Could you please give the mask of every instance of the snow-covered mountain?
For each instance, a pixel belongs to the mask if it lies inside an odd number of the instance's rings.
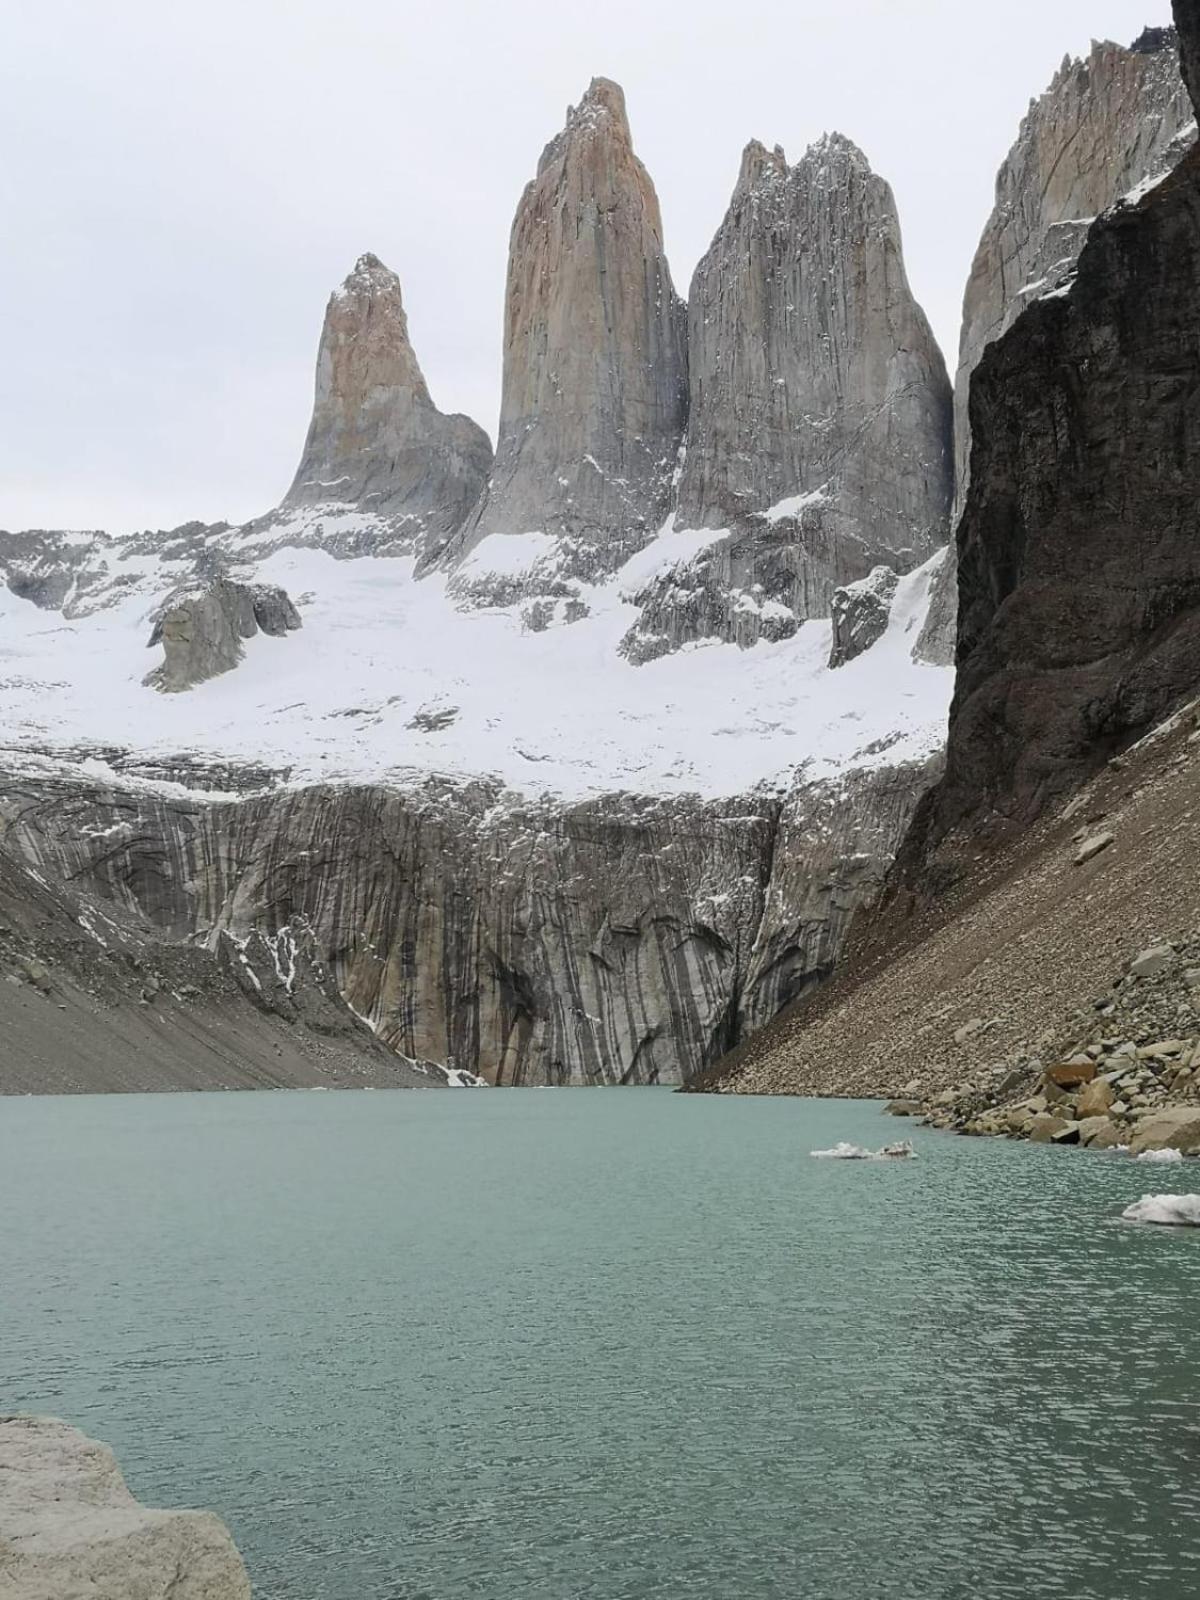
[[[474,423],[436,410],[410,342],[398,278],[366,255],[329,302],[319,353],[314,414],[295,483],[282,507],[242,527],[191,525],[127,538],[37,531],[0,536],[0,848],[161,939],[216,948],[292,928],[376,1036],[407,1055],[500,1082],[680,1080],[708,1064],[830,970],[854,911],[876,890],[939,759],[954,674],[919,650],[950,503],[949,382],[904,277],[892,195],[849,140],[825,139],[795,167],[752,145],[723,228],[697,273],[689,319],[671,288],[652,183],[635,155],[619,89],[598,79],[547,149],[514,223],[506,319],[504,410],[497,459]]]

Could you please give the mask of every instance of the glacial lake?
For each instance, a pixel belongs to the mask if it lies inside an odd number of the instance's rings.
[[[915,1131],[918,1162],[812,1161],[807,1152],[843,1139],[874,1146],[905,1131],[869,1103],[696,1098],[628,1089],[126,1096],[0,1100],[0,1409],[55,1413],[115,1446],[132,1490],[150,1504],[211,1506],[230,1524],[261,1600],[1031,1600],[1185,1600],[1200,1591],[1200,1232],[1141,1229],[1110,1220],[1143,1191],[1198,1187],[1200,1166],[1183,1169]]]

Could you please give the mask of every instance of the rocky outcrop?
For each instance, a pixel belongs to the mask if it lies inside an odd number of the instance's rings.
[[[224,1524],[209,1512],[148,1509],[129,1493],[112,1451],[57,1419],[42,1417],[0,1418],[0,1594],[13,1600],[225,1600],[250,1600],[251,1590],[245,1567]]]
[[[960,534],[959,666],[944,779],[926,817],[928,846],[993,814],[1021,823],[1072,791],[1119,748],[1152,727],[1200,682],[1200,556],[1195,537],[1200,429],[1191,400],[1192,376],[1200,365],[1200,161],[1194,151],[1145,199],[1106,215],[1092,228],[1069,293],[1039,300],[986,352],[972,384],[973,474]]]
[[[1180,75],[1177,34],[1173,28],[1148,29],[1128,50],[1111,42],[1097,43],[1085,59],[1066,59],[1042,97],[1032,101],[1017,138],[997,176],[995,206],[977,248],[965,294],[955,390],[955,516],[961,515],[970,481],[972,426],[969,407],[970,381],[987,345],[1004,333],[1030,304],[1068,281],[1094,218],[1140,187],[1169,172],[1195,137],[1194,114]],[[954,661],[955,637],[952,620],[957,610],[957,561],[953,554],[940,576],[927,624],[917,644],[918,658],[937,663]]]
[[[948,1074],[971,1025],[978,1066],[1042,1052],[1059,1034],[1054,1009],[1069,999],[1073,1032],[1092,1009],[1109,1015],[1109,996],[1095,998],[1103,959],[1137,937],[1195,923],[1195,698],[1200,690],[1200,555],[1195,536],[1200,483],[1200,423],[1193,397],[1200,365],[1200,151],[1193,147],[1167,177],[1093,223],[1070,284],[1035,301],[984,353],[971,384],[972,476],[958,541],[961,560],[957,680],[943,777],[918,808],[882,908],[855,934],[845,970],[818,1002],[779,1021],[726,1075],[737,1086],[813,1088],[822,1080],[818,1057],[832,1042],[868,1062],[837,1081],[906,1091],[904,1065]],[[1200,13],[1183,3],[1175,9],[1187,49],[1200,39]],[[1139,956],[1136,977],[1152,976]]]
[[[293,918],[270,932],[241,937],[223,931],[203,946],[164,937],[129,899],[122,905],[103,889],[100,872],[74,874],[47,853],[35,864],[16,849],[31,838],[19,829],[0,838],[0,1094],[331,1086],[415,1087],[443,1084],[445,1075],[404,1060],[383,1045],[344,1002],[303,918]],[[101,857],[118,843],[139,858],[141,895],[152,902],[158,864],[150,841],[123,836],[129,813],[106,835],[93,834],[74,857]],[[4,804],[16,812],[40,798],[10,780]],[[51,792],[79,820],[78,795],[73,784]]]
[[[997,175],[995,206],[979,243],[965,293],[955,396],[958,503],[964,505],[970,477],[971,428],[968,407],[970,380],[987,345],[1004,333],[1031,302],[1054,290],[1071,273],[1094,219],[1148,179],[1166,174],[1184,152],[1194,114],[1180,75],[1177,40],[1173,29],[1153,29],[1128,49],[1111,42],[1094,44],[1087,58],[1065,61],[1045,92],[1031,103],[1016,140]]]
[[[836,669],[860,655],[882,637],[887,628],[892,601],[895,596],[899,580],[897,574],[888,566],[878,566],[863,580],[835,591],[831,603],[832,639],[829,666]]]
[[[853,775],[840,783],[802,785],[785,801],[751,796],[724,803],[617,796],[573,805],[520,800],[491,786],[457,787],[431,780],[423,792],[399,793],[376,787],[289,791],[215,805],[73,782],[12,789],[0,802],[9,847],[44,875],[65,879],[197,957],[196,944],[218,953],[233,973],[259,950],[258,974],[291,971],[297,926],[355,1014],[401,1054],[478,1074],[493,1083],[678,1082],[704,1068],[832,966],[855,906],[878,886],[928,772],[901,766]]]
[[[492,460],[491,444],[483,430],[466,416],[442,414],[434,405],[410,340],[398,277],[372,254],[364,254],[328,304],[319,348],[313,414],[300,465],[283,507],[348,506],[385,516],[411,549],[438,547],[463,524],[487,480]]]
[[[906,281],[897,212],[891,191],[849,139],[830,134],[790,167],[781,150],[748,145],[726,217],[693,277],[689,300],[690,413],[674,523],[677,529],[726,529],[730,537],[710,542],[686,567],[658,578],[635,598],[645,609],[626,651],[639,660],[699,636],[747,643],[791,631],[807,616],[828,616],[834,589],[863,578],[881,562],[902,573],[923,562],[947,537],[951,491],[950,392],[940,351]]]
[[[284,589],[268,585],[244,585],[220,576],[203,587],[187,589],[168,598],[156,618],[147,647],[162,644],[165,660],[144,679],[147,684],[169,693],[186,690],[235,667],[243,657],[243,641],[261,632],[276,638],[301,627],[301,620]]]
[[[488,488],[463,538],[451,546],[460,591],[489,599],[553,590],[567,580],[610,574],[660,526],[668,510],[672,475],[687,415],[686,309],[675,294],[664,250],[659,204],[649,176],[634,152],[621,89],[598,77],[546,149],[518,207],[512,231],[505,308],[502,400],[497,453]]]

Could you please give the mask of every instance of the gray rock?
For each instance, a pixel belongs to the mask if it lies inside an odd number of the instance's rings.
[[[165,661],[146,676],[145,683],[164,692],[180,692],[233,668],[243,659],[243,641],[260,631],[278,637],[301,626],[301,620],[284,589],[263,585],[246,585],[221,577],[205,584],[175,592],[161,607],[147,646],[162,644]]]
[[[0,790],[5,842],[37,866],[150,926],[195,957],[194,939],[203,938],[246,999],[312,1027],[335,1025],[334,1013],[309,1014],[307,968],[314,963],[382,1041],[410,1060],[440,1062],[503,1083],[677,1082],[693,1076],[830,973],[858,908],[876,894],[920,794],[937,770],[932,764],[866,771],[835,782],[799,784],[785,800],[756,794],[730,802],[614,796],[587,802],[524,801],[488,785],[464,786],[435,781],[410,794],[378,787],[281,790],[214,805],[72,783],[35,792],[24,778]],[[279,974],[306,977],[294,998]]]
[[[546,149],[517,209],[511,236],[505,312],[501,414],[496,458],[487,489],[465,531],[446,554],[460,596],[494,602],[553,592],[572,578],[594,578],[613,571],[658,530],[668,512],[672,477],[687,415],[686,309],[673,288],[663,244],[661,217],[653,184],[634,152],[622,90],[607,79],[597,78]]]
[[[899,581],[898,576],[890,567],[878,566],[865,578],[835,591],[832,600],[832,639],[829,666],[836,669],[860,655],[880,639],[887,629],[891,606]]]
[[[1169,1106],[1141,1118],[1129,1142],[1132,1154],[1137,1155],[1145,1151],[1172,1148],[1187,1154],[1200,1153],[1200,1106]]]
[[[1079,866],[1085,864],[1111,846],[1114,841],[1114,835],[1108,831],[1103,831],[1086,836],[1080,843],[1074,855],[1074,865]]]
[[[1141,979],[1154,977],[1171,966],[1175,960],[1175,952],[1170,945],[1159,945],[1143,950],[1130,964],[1129,970],[1132,977]]]
[[[897,214],[891,190],[850,141],[835,133],[816,143],[795,166],[756,142],[747,147],[727,214],[694,275],[688,304],[690,409],[674,526],[729,531],[687,565],[659,579],[634,597],[644,614],[624,648],[635,661],[696,638],[715,637],[746,644],[787,635],[805,618],[829,615],[834,589],[860,580],[881,562],[902,573],[928,558],[947,537],[951,465],[949,387],[939,349],[906,280]]]
[[[224,1525],[209,1512],[146,1509],[129,1493],[112,1452],[56,1418],[17,1417],[0,1420],[0,1594],[8,1600],[250,1600],[250,1586],[243,1563]]]
[[[434,404],[410,341],[398,277],[372,254],[364,254],[328,304],[318,354],[314,409],[300,464],[283,508],[331,505],[378,512],[398,527],[407,546],[423,552],[437,548],[461,528],[486,483],[492,460],[491,444],[483,430],[466,416],[442,414]]]
[[[997,175],[995,207],[980,239],[966,289],[955,391],[957,506],[964,505],[970,478],[969,384],[984,348],[1010,327],[1026,306],[1061,283],[1072,271],[1093,219],[1150,176],[1168,173],[1194,137],[1194,113],[1181,77],[1174,30],[1156,30],[1128,49],[1111,42],[1095,43],[1086,59],[1066,59],[1045,92],[1031,103],[1016,140]]]

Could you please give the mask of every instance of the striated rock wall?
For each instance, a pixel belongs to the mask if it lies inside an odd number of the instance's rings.
[[[835,1086],[922,1093],[961,1081],[965,1066],[1027,1068],[1029,1059],[1077,1041],[1083,1024],[1117,1011],[1111,990],[1097,994],[1139,947],[1179,938],[1196,925],[1196,711],[1200,694],[1200,147],[1193,146],[1166,178],[1092,225],[1071,283],[1033,303],[984,353],[971,385],[972,477],[959,531],[960,593],[958,672],[943,776],[922,801],[890,878],[885,904],[856,930],[840,975],[812,1005],[794,1010],[715,1075],[727,1086],[755,1091],[817,1092]],[[1186,61],[1200,51],[1200,7],[1180,0],[1175,9]],[[989,1092],[1008,1092],[989,1067]],[[849,1071],[834,1054],[851,1042]]]
[[[372,254],[364,254],[328,304],[318,353],[314,409],[300,464],[283,508],[348,506],[385,515],[411,549],[437,548],[462,526],[486,482],[493,457],[485,431],[465,416],[442,414],[434,405],[410,340],[398,277]]]
[[[646,610],[625,648],[638,660],[708,635],[745,644],[787,634],[808,616],[828,616],[834,589],[864,577],[880,562],[904,572],[924,561],[947,537],[951,492],[950,391],[940,350],[906,280],[897,212],[891,191],[852,142],[835,133],[820,140],[791,168],[781,150],[748,145],[727,214],[694,275],[689,298],[689,421],[674,521],[676,528],[729,529],[730,538],[712,543],[683,571],[661,577],[637,598]]]
[[[621,89],[598,77],[546,149],[518,207],[512,230],[505,308],[502,399],[496,459],[488,487],[462,539],[451,548],[464,594],[551,589],[556,579],[597,576],[612,571],[661,525],[668,509],[672,476],[687,414],[686,312],[671,283],[655,187],[634,151]],[[495,541],[520,535],[510,547]]]
[[[422,792],[403,794],[375,787],[287,791],[214,805],[95,786],[23,788],[0,798],[9,844],[42,873],[66,877],[152,927],[161,938],[243,948],[255,932],[273,939],[299,919],[352,1009],[403,1054],[480,1074],[492,1083],[678,1082],[707,1066],[832,964],[854,906],[876,887],[929,772],[903,767],[853,775],[843,784],[800,787],[787,801],[749,796],[721,803],[617,796],[574,805],[517,801],[488,786],[457,788],[431,781]]]
[[[20,1416],[0,1419],[0,1594],[11,1600],[250,1600],[251,1589],[244,1565],[223,1522],[209,1512],[148,1509],[128,1491],[112,1451],[56,1418]]]

